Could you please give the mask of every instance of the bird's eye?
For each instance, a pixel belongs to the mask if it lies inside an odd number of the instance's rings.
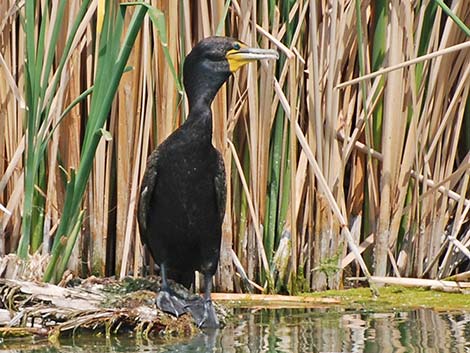
[[[236,50],[240,50],[240,48],[241,48],[239,43],[234,43],[233,45],[233,49]]]

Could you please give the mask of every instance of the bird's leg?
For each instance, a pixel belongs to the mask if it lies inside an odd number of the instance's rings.
[[[209,328],[214,329],[220,327],[219,322],[216,315],[213,304],[211,300],[212,279],[212,275],[208,274],[204,274],[205,289],[203,298],[199,297],[195,300],[187,301],[186,309],[192,315],[195,322],[198,327],[203,328]]]
[[[159,309],[165,312],[169,313],[178,317],[186,312],[185,306],[186,304],[179,298],[175,295],[169,286],[168,281],[166,269],[166,266],[163,262],[160,266],[161,278],[161,282],[162,282],[160,291],[157,296],[156,300],[156,304]]]
[[[166,266],[163,262],[160,266],[161,285],[161,291],[164,291],[169,292],[170,290],[168,283],[167,275]]]
[[[205,328],[219,328],[220,326],[211,298],[212,282],[212,274],[204,274],[204,282],[205,286],[204,297],[204,313],[203,320],[199,326]]]

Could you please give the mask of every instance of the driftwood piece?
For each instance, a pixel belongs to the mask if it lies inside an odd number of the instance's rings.
[[[335,304],[340,304],[339,299],[333,298],[321,298],[304,296],[276,295],[254,294],[226,293],[212,293],[212,299],[221,302],[235,302],[240,306],[261,306],[269,308],[297,308],[295,307],[303,308],[316,307]]]

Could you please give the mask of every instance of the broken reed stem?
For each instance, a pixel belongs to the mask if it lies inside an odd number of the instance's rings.
[[[228,139],[226,139],[232,153],[232,156],[235,162],[240,179],[245,193],[249,208],[250,213],[253,221],[257,219],[250,191],[249,190],[247,182],[244,175],[243,169],[239,160],[235,147],[231,141]],[[255,230],[256,240],[257,240],[258,252],[261,258],[264,271],[266,275],[270,282],[268,283],[273,283],[268,261],[266,255],[264,248],[263,240],[259,225],[253,224]]]
[[[438,183],[431,179],[427,178],[413,170],[410,170],[410,176],[422,183],[424,183],[432,189],[436,189],[442,194],[447,196],[451,199],[457,202],[461,200],[461,195],[458,193],[441,185],[441,184],[446,183],[448,178]],[[382,162],[383,158],[381,153],[373,149],[358,141],[354,142],[354,148]],[[345,139],[341,133],[337,133],[336,137],[340,141],[346,141],[348,142],[352,139],[350,138]],[[460,166],[459,170],[462,174],[466,168],[470,167],[470,162]],[[470,199],[464,199],[464,206],[470,206]],[[429,194],[430,190],[427,191]]]
[[[350,85],[353,85],[363,81],[369,80],[378,76],[384,75],[390,72],[402,69],[406,67],[430,60],[434,58],[442,56],[456,52],[470,47],[470,41],[465,41],[467,42],[462,43],[424,55],[386,68],[377,71],[357,78],[349,81],[343,82],[335,87],[336,89],[340,89]]]
[[[347,225],[346,219],[343,216],[338,205],[337,204],[319,167],[303,133],[297,122],[296,121],[295,129],[296,136],[306,155],[312,167],[319,184],[329,203],[331,209],[339,221],[349,246],[367,279],[371,276],[369,271],[354,241]],[[277,80],[275,80],[275,93],[279,96],[281,104],[285,111],[286,115],[290,120],[290,108],[286,98]]]

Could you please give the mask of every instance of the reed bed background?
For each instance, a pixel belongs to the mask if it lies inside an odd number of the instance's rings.
[[[236,73],[214,101],[214,143],[224,154],[227,173],[228,196],[220,265],[216,280],[217,290],[291,292],[341,287],[345,276],[381,276],[443,278],[469,270],[470,246],[469,208],[470,144],[470,30],[470,1],[351,1],[277,0],[149,1],[150,7],[86,0],[81,2],[8,0],[0,2],[0,217],[1,221],[0,256],[16,251],[23,259],[33,252],[48,257],[44,280],[58,282],[68,268],[80,275],[142,275],[152,265],[141,246],[135,216],[139,186],[149,152],[183,122],[187,108],[181,81],[183,58],[197,41],[213,34],[234,36],[252,46],[278,48],[282,59],[249,66]]]

